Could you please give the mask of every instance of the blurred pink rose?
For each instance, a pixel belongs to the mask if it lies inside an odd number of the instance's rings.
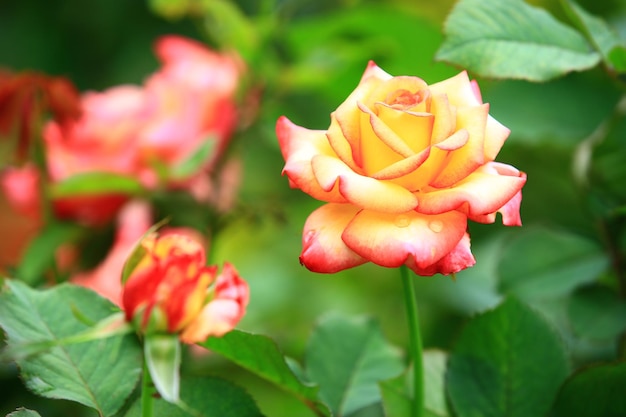
[[[208,140],[215,141],[211,157],[203,168],[209,169],[221,155],[228,143],[237,121],[235,95],[242,70],[240,62],[235,56],[219,54],[211,51],[199,42],[177,36],[165,36],[158,40],[155,47],[156,53],[162,63],[162,68],[148,79],[145,86],[145,91],[152,116],[142,132],[139,142],[142,160],[151,167],[155,162],[170,168],[185,161]],[[170,181],[179,181],[188,179],[171,177]]]
[[[133,175],[137,172],[137,149],[136,138],[144,126],[149,115],[144,91],[140,87],[126,85],[112,88],[103,92],[87,92],[81,96],[82,117],[74,122],[62,124],[55,121],[49,123],[45,126],[43,134],[46,147],[49,174],[52,181],[60,181],[77,174],[97,171]]]
[[[146,190],[160,187],[186,189],[207,201],[211,201],[212,181],[207,177],[227,146],[237,121],[236,102],[235,96],[242,70],[241,62],[234,56],[212,52],[201,43],[177,36],[164,36],[156,42],[155,51],[162,64],[161,68],[147,79],[143,86],[122,85],[100,92],[87,92],[81,98],[82,115],[78,120],[51,121],[44,128],[43,132],[50,182],[57,183],[83,173],[111,173],[137,179]],[[112,219],[120,208],[132,196],[122,193],[83,190],[80,194],[56,198],[55,207],[58,217],[76,219],[88,224],[99,223]],[[215,141],[201,162],[196,166],[181,168],[199,149],[207,148],[207,141]]]
[[[39,183],[39,174],[35,167],[29,164],[22,167],[7,167],[0,175],[0,186],[5,197],[12,207],[18,212],[32,219],[38,219],[40,212]]]

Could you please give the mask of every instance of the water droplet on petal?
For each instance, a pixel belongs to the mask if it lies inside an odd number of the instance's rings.
[[[438,233],[442,231],[444,226],[442,221],[438,220],[434,220],[429,222],[428,226],[432,232]]]
[[[395,225],[400,228],[404,228],[409,226],[411,222],[410,218],[406,215],[402,214],[395,217],[394,221]]]

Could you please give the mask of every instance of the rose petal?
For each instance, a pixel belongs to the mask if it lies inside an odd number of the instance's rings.
[[[470,216],[482,215],[496,212],[515,196],[521,189],[526,181],[526,175],[509,166],[505,167],[515,170],[516,174],[510,173],[503,175],[499,172],[486,172],[494,162],[482,167],[452,188],[421,193],[417,193],[420,203],[416,210],[422,213],[430,214],[441,213],[459,209],[465,205],[463,209]]]
[[[466,231],[466,216],[462,213],[455,211],[434,215],[426,215],[412,211],[400,214],[389,214],[364,210],[355,216],[342,234],[342,238],[346,245],[356,253],[366,259],[379,265],[387,267],[397,267],[407,262],[412,262],[420,268],[425,268],[435,263],[453,250]]]
[[[474,221],[482,223],[493,223],[495,220],[497,211],[502,214],[502,223],[507,226],[520,226],[522,225],[520,213],[520,209],[522,198],[522,192],[521,189],[510,200],[495,212],[484,215],[470,215],[469,218]],[[480,169],[482,171],[497,175],[502,175],[517,176],[526,179],[526,174],[520,172],[512,166],[493,162]]]
[[[286,162],[283,173],[287,175],[293,188],[299,188],[306,193],[319,200],[331,202],[346,202],[345,198],[340,195],[338,189],[332,189],[324,190],[317,181],[313,172],[311,161],[316,155],[335,155],[323,131],[309,130],[293,124],[290,120],[283,116],[277,120],[276,131],[283,156]]]
[[[342,128],[336,118],[335,113],[331,113],[331,123],[326,133],[327,138],[330,145],[340,159],[356,172],[363,173],[362,167],[358,165],[356,161],[360,160],[359,143],[350,143],[344,135]]]
[[[469,138],[469,134],[465,129],[461,129],[445,140],[430,148],[421,153],[423,155],[427,152],[428,158],[412,172],[408,172],[404,176],[393,179],[393,182],[411,191],[418,191],[428,186],[432,179],[436,177],[442,168],[443,162],[451,150],[457,149],[465,145]],[[401,162],[408,164],[412,158],[417,160],[418,156],[409,158]],[[391,169],[396,166],[391,166],[386,169]],[[379,177],[374,175],[371,177]]]
[[[437,144],[449,137],[456,129],[456,108],[450,106],[449,100],[445,94],[437,94],[432,96],[430,112],[434,115],[434,123],[432,129],[432,135],[431,144]]]
[[[329,139],[334,147],[338,148],[337,153],[339,157],[350,166],[353,166],[349,159],[349,155],[346,151],[346,148],[350,148],[352,157],[356,166],[362,166],[360,145],[361,141],[361,113],[357,107],[357,102],[365,99],[384,80],[392,77],[370,61],[370,62],[359,84],[355,89],[331,115],[331,119],[335,119],[343,134],[339,135],[332,123],[329,132],[333,137]]]
[[[504,126],[491,116],[489,116],[487,122],[484,144],[484,153],[487,161],[493,161],[496,157],[510,133],[510,129]]]
[[[356,106],[363,112],[361,120],[360,138],[361,142],[360,145],[362,164],[364,170],[366,174],[371,174],[414,154],[410,147],[405,143],[403,139],[399,136],[381,120],[380,120],[376,114],[359,102]]]
[[[475,107],[467,107],[457,108],[457,129],[464,129],[468,131],[469,135],[469,140],[464,146],[450,153],[445,162],[445,167],[439,174],[430,184],[435,187],[440,188],[448,187],[456,183],[464,178],[485,162],[484,147],[484,137],[487,118],[490,107],[486,104]]]
[[[440,273],[444,275],[455,273],[472,266],[476,263],[475,259],[470,249],[470,239],[469,234],[465,233],[463,237],[452,251],[435,263],[425,268],[419,268],[412,258],[405,264],[418,275],[423,276],[431,276],[437,273]]]
[[[354,172],[344,163],[337,158],[324,155],[318,155],[313,158],[312,166],[315,177],[324,191],[330,192],[338,188],[340,194],[349,202],[361,208],[390,213],[399,213],[414,209],[418,203],[417,197],[405,188],[391,182],[363,176]]]
[[[375,173],[370,177],[381,180],[388,179],[397,179],[413,172],[418,169],[429,156],[431,149],[428,147],[419,153],[389,166]],[[399,185],[404,186],[404,185],[399,183]],[[399,182],[394,181],[395,183]]]
[[[376,109],[378,117],[387,126],[400,137],[404,144],[403,149],[407,147],[410,152],[402,153],[405,157],[422,151],[430,146],[434,122],[434,117],[432,114],[423,112],[419,113],[411,111],[406,111],[394,108],[383,103],[376,103]]]
[[[389,74],[381,68],[373,61],[370,60],[362,77],[360,82],[363,83],[367,78],[373,77],[383,81],[387,80],[392,78],[393,76]]]
[[[467,106],[471,107],[483,104],[481,99],[476,93],[477,85],[473,86],[466,71],[462,71],[462,72],[453,77],[447,79],[431,85],[429,88],[433,94],[446,94],[451,105],[458,107],[463,107]]]
[[[340,238],[346,226],[354,217],[361,210],[353,205],[345,204],[326,204],[314,211],[308,218],[304,226],[303,235],[303,248],[299,261],[308,269],[314,272],[325,273],[333,273],[362,264],[368,261],[351,251]]]
[[[374,137],[384,144],[395,153],[394,158],[398,155],[405,157],[409,157],[416,154],[408,145],[400,135],[395,132],[392,128],[375,113],[359,101],[356,106],[366,115],[365,119],[369,126],[365,126],[367,129],[361,129],[362,135],[370,131],[367,127],[371,127],[371,129],[375,135]],[[363,153],[368,150],[370,155],[376,159],[375,146],[368,147],[369,140],[362,138]],[[385,112],[386,107],[380,103],[376,103],[376,110]]]
[[[376,86],[376,89],[371,92],[362,102],[369,108],[373,107],[375,102],[382,102],[392,104],[388,102],[389,98],[394,96],[399,91],[405,91],[412,94],[415,94],[422,91],[429,92],[427,83],[418,77],[412,76],[396,76],[383,81]],[[427,104],[427,100],[424,100],[411,107],[411,111],[426,111]]]

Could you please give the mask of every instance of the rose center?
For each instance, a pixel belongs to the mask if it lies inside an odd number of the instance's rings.
[[[413,93],[407,90],[403,89],[399,89],[392,92],[386,97],[385,103],[391,107],[400,110],[408,110],[414,107],[422,102],[425,98],[425,94],[424,89]]]

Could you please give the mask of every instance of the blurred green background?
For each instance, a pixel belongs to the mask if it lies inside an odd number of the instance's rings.
[[[250,310],[238,328],[273,337],[286,354],[302,361],[307,339],[318,317],[333,311],[376,316],[390,342],[404,349],[408,341],[399,272],[368,265],[333,275],[314,275],[299,265],[300,233],[307,215],[321,204],[298,190],[290,190],[286,178],[280,176],[283,163],[274,133],[275,119],[284,114],[295,123],[313,129],[326,129],[330,114],[355,87],[370,58],[392,75],[416,75],[431,83],[454,75],[461,69],[433,60],[443,38],[442,26],[454,0],[336,1],[331,0],[233,1],[243,20],[225,14],[223,20],[199,16],[163,16],[154,9],[175,2],[103,0],[81,1],[4,0],[0,5],[0,65],[16,71],[34,70],[71,79],[81,91],[102,90],[119,84],[139,83],[158,67],[151,45],[160,34],[178,34],[196,38],[216,47],[240,46],[249,66],[249,83],[260,90],[260,106],[253,123],[237,133],[233,149],[245,162],[238,207],[212,243],[212,262],[231,261],[251,285]],[[456,281],[447,277],[417,278],[425,347],[449,350],[468,316],[496,305],[505,293],[517,294],[544,312],[559,329],[578,363],[616,356],[615,336],[624,328],[590,335],[592,324],[582,328],[572,321],[577,299],[587,302],[586,292],[606,289],[617,295],[619,277],[624,275],[626,238],[624,211],[626,200],[626,122],[622,115],[609,119],[624,91],[600,68],[540,84],[479,79],[484,101],[491,103],[491,114],[513,131],[498,159],[528,173],[522,206],[523,228],[470,224],[470,230],[477,266],[457,274]],[[197,362],[186,361],[190,373],[206,372],[239,381],[251,392],[267,416],[312,416],[303,406],[263,382],[213,357],[204,357]],[[2,368],[0,416],[22,405],[36,408],[43,416],[78,415],[73,405],[33,397],[24,391],[12,367]],[[626,38],[626,5],[620,0],[582,3],[591,12],[604,17]],[[533,1],[563,19],[557,1]],[[607,123],[601,143],[587,141],[602,123]],[[193,224],[193,218],[182,207],[174,223]],[[360,416],[375,415],[380,410],[364,410]],[[622,306],[616,316],[626,320]]]

